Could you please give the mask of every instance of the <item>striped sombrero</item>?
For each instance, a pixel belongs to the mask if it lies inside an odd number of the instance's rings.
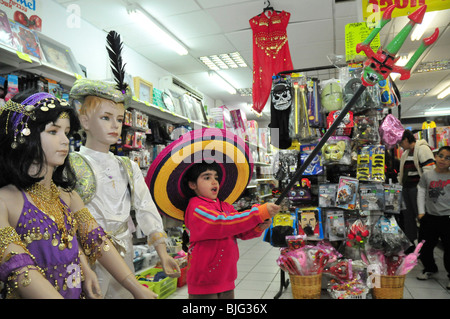
[[[166,147],[156,158],[152,163],[145,179],[153,199],[159,211],[168,216],[178,220],[184,220],[184,211],[188,202],[186,187],[182,181],[185,173],[194,163],[215,161],[222,169],[218,199],[231,204],[236,201],[245,189],[251,179],[253,170],[253,161],[247,144],[239,137],[233,133],[224,129],[208,128],[203,128],[186,133]]]

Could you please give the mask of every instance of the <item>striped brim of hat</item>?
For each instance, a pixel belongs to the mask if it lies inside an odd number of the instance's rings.
[[[218,199],[232,204],[240,197],[251,179],[253,170],[253,161],[248,146],[240,137],[229,131],[223,129],[209,128],[205,128],[187,132],[162,150],[152,163],[145,179],[159,212],[178,220],[184,220],[184,211],[189,200],[186,195],[188,186],[183,184],[183,176],[192,165],[204,161],[209,163],[216,162],[222,169]]]

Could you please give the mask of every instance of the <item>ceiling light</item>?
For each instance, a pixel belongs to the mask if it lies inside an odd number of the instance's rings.
[[[424,115],[450,115],[450,109],[440,109],[442,110],[438,110],[426,111],[425,110]]]
[[[211,80],[212,80],[219,86],[223,89],[227,91],[231,94],[236,94],[236,89],[232,86],[215,72],[211,71],[209,72],[208,73]]]
[[[135,21],[154,38],[159,40],[166,45],[171,49],[180,55],[187,55],[188,53],[187,49],[182,45],[180,41],[155,19],[145,10],[137,4],[135,4],[127,9],[129,14],[133,19]]]
[[[425,15],[423,20],[421,24],[416,25],[416,26],[411,36],[411,41],[413,41],[420,40],[426,30],[432,21],[435,17],[437,13],[437,11],[432,11],[434,12],[427,12]]]
[[[447,87],[447,88],[442,91],[442,92],[437,95],[437,99],[443,99],[448,95],[450,94],[450,86]]]
[[[238,88],[237,91],[241,96],[252,96],[252,88]]]
[[[243,59],[237,51],[232,53],[207,56],[199,57],[200,61],[204,63],[209,69],[214,70],[227,69],[232,68],[247,67],[247,65]]]
[[[417,73],[432,72],[437,71],[441,71],[450,69],[450,60],[448,59],[446,60],[436,61],[426,62],[422,62],[418,64],[414,72]]]

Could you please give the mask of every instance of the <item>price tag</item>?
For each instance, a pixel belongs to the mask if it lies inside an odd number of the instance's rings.
[[[364,55],[366,54],[362,51],[357,54],[356,49],[357,44],[362,43],[369,35],[372,31],[372,29],[368,28],[366,22],[361,23],[350,23],[345,26],[345,38],[346,60],[348,61],[353,60],[356,55],[366,56]],[[374,52],[376,52],[380,45],[380,36],[378,33],[373,40],[370,45]]]
[[[33,62],[28,54],[18,51],[16,51],[17,54],[19,58],[30,63],[34,63]]]

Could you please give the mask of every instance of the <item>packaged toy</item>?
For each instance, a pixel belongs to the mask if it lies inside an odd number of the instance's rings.
[[[323,208],[326,207],[335,207],[336,203],[336,197],[338,185],[337,183],[328,183],[324,184],[319,184],[319,207]]]
[[[340,176],[339,181],[336,197],[336,207],[337,207],[349,210],[354,210],[356,206],[356,203],[358,191],[359,181],[355,178]]]
[[[353,120],[353,112],[349,111],[346,115],[333,134],[333,135],[340,136],[350,136],[352,132],[352,129],[354,125]],[[341,111],[333,111],[328,114],[327,119],[327,128],[328,130],[335,120],[339,115]]]
[[[298,229],[297,231],[299,235],[306,235],[308,240],[319,240],[324,238],[323,233],[322,218],[321,213],[321,209],[317,207],[311,207],[307,208],[297,208],[296,211],[298,223]]]
[[[321,161],[321,153],[319,152],[313,159],[304,172],[303,175],[319,175],[323,173],[323,167]],[[303,163],[312,151],[315,148],[316,144],[308,144],[304,145],[300,145],[300,156],[301,164],[304,164]]]

